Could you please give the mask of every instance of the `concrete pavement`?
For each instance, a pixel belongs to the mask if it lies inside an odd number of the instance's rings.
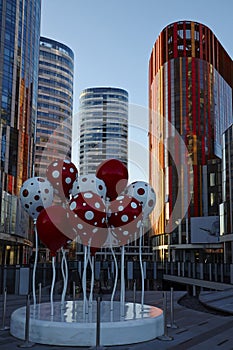
[[[155,339],[151,341],[138,344],[119,346],[105,347],[106,349],[115,350],[152,350],[156,349],[161,350],[165,349],[182,350],[203,350],[211,347],[211,350],[233,350],[233,315],[225,316],[217,315],[206,312],[202,312],[187,308],[176,303],[186,292],[174,292],[174,314],[173,325],[177,325],[179,328],[167,328],[165,331],[166,339],[170,338],[170,340],[163,340]],[[9,334],[9,330],[0,330],[0,350],[18,350],[21,345],[25,345],[23,341],[15,338]],[[5,323],[7,327],[10,323],[10,316],[13,311],[18,308],[26,305],[26,296],[17,296],[7,295],[7,315]],[[163,308],[163,293],[160,291],[145,291],[145,304],[153,305],[158,307]],[[231,297],[230,291],[226,291],[225,296],[223,292],[217,292],[222,294],[215,298],[219,300],[218,309],[224,309],[226,304],[226,295],[228,303],[233,302],[233,292]],[[34,350],[50,350],[57,349],[71,350],[71,347],[65,347],[36,344],[33,347]],[[167,322],[171,324],[170,313],[170,292],[167,292]],[[213,292],[206,292],[204,298],[208,306],[208,294],[210,305],[213,300]],[[133,296],[132,291],[126,292],[126,301],[133,301]],[[3,296],[0,297],[0,314],[2,316]],[[137,292],[136,301],[140,303],[140,292]],[[77,350],[90,349],[87,347],[80,347],[76,346]],[[220,300],[222,300],[222,307]]]

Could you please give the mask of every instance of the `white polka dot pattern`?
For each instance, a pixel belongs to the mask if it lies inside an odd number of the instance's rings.
[[[64,197],[69,198],[69,197],[73,184],[77,177],[78,173],[78,171],[76,167],[71,161],[67,160],[63,160],[59,159],[54,161],[48,166],[46,174],[48,179],[54,187],[57,193],[62,197]]]
[[[90,192],[81,192],[77,194],[71,198],[69,207],[73,214],[73,224],[74,228],[81,240],[84,245],[87,245],[91,243],[92,246],[101,247],[105,240],[107,235],[106,218],[106,210],[105,205],[101,197],[95,193],[88,191]]]
[[[74,196],[79,193],[82,192],[90,191],[97,194],[102,198],[105,199],[106,195],[106,187],[104,181],[96,177],[95,174],[87,174],[89,175],[84,175],[80,176],[74,181],[71,192],[72,196]]]
[[[139,230],[139,221],[141,224],[142,214],[142,207],[138,200],[130,196],[126,195],[122,196],[122,194],[109,204],[108,224],[111,228],[115,237],[118,241],[119,245],[123,245],[127,243],[128,239],[129,240],[133,238],[136,232],[137,234]]]

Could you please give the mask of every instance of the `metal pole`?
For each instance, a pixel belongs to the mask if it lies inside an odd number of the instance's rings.
[[[75,301],[75,293],[76,295],[75,290],[76,286],[74,280],[73,282],[73,301]]]
[[[170,296],[170,313],[171,323],[166,326],[174,329],[178,328],[179,327],[175,324],[174,319],[174,300],[173,287],[171,287]]]
[[[7,292],[7,288],[5,288],[4,291],[3,307],[3,313],[2,322],[2,326],[1,330],[3,331],[4,330],[9,330],[9,327],[7,326],[5,326],[6,312],[6,304]]]
[[[27,297],[26,312],[25,329],[25,342],[22,344],[18,345],[18,347],[23,348],[29,348],[35,345],[35,343],[29,341],[30,325],[30,294],[28,294]]]
[[[42,285],[40,282],[38,286],[39,286],[38,302],[39,305],[41,302],[41,297],[42,293],[41,295],[42,289]]]
[[[165,291],[163,294],[163,309],[164,325],[164,334],[158,337],[158,339],[164,341],[168,341],[173,340],[173,337],[169,336],[168,337],[167,322],[167,294]]]

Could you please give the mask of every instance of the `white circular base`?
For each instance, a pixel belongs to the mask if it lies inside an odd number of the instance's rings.
[[[73,346],[96,346],[96,301],[94,301],[90,307],[84,308],[84,301],[66,301],[63,305],[59,302],[53,302],[53,316],[51,316],[51,303],[44,303],[30,306],[30,325],[29,340],[36,343],[52,345]],[[125,303],[124,307],[118,302],[112,302],[113,310],[111,310],[111,301],[102,301],[100,305],[101,310],[100,339],[100,344],[108,346],[115,345],[131,344],[151,340],[164,334],[164,330],[163,313],[161,309],[148,305],[144,305],[142,312],[141,304],[133,303]],[[11,316],[10,333],[14,336],[20,339],[25,339],[26,307],[22,307],[13,312]],[[121,315],[124,311],[124,316]]]

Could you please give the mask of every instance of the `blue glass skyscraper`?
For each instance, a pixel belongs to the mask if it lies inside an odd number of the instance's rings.
[[[71,156],[72,130],[73,96],[73,82],[74,60],[74,53],[70,48],[62,43],[56,41],[49,38],[41,37],[40,42],[39,68],[38,89],[38,99],[36,137],[35,168],[35,176],[45,176],[48,165],[56,159],[66,159],[70,160]]]
[[[0,121],[0,152],[1,158],[0,181],[0,262],[4,264],[26,262],[24,258],[27,256],[27,250],[31,243],[28,236],[28,232],[26,222],[23,218],[19,202],[19,192],[22,184],[25,180],[33,175],[34,142],[37,105],[38,64],[39,50],[41,4],[41,0],[0,0]]]

